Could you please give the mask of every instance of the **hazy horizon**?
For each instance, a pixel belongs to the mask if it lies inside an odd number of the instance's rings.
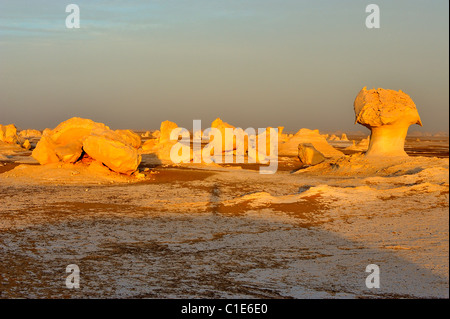
[[[249,127],[285,126],[287,131],[294,131],[304,127],[324,131],[366,131],[364,127],[354,124],[353,100],[362,87],[401,90],[409,94],[416,104],[424,126],[411,126],[410,131],[437,132],[449,130],[449,4],[447,0],[419,1],[374,1],[381,9],[381,29],[366,29],[365,24],[367,3],[355,0],[339,1],[225,1],[73,1],[81,10],[81,29],[65,29],[66,2],[45,0],[32,2],[0,0],[0,124],[14,124],[21,128],[52,128],[62,121],[75,116],[89,118],[115,128],[126,128],[138,130],[157,129],[162,120],[170,120],[187,129],[192,129],[192,120],[201,118],[204,129],[217,117],[236,126]]]

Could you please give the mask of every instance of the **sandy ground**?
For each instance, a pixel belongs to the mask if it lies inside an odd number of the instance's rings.
[[[254,166],[203,166],[185,165],[177,167],[158,164],[151,156],[145,155],[140,169],[150,168],[144,181],[79,165],[38,166],[27,152],[4,148],[0,163],[0,298],[320,298],[449,298],[449,220],[448,139],[437,146],[423,141],[406,145],[413,158],[369,163],[362,156],[354,155],[308,168],[301,168],[296,158],[280,158],[280,171],[273,175],[260,175]],[[381,288],[369,290],[365,284],[368,264],[377,264],[380,268]],[[66,289],[66,266],[70,264],[78,264],[80,271],[80,289]]]

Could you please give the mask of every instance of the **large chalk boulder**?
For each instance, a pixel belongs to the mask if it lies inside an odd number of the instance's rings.
[[[170,135],[173,130],[179,127],[178,126],[176,123],[167,120],[167,121],[162,122],[160,128],[159,143],[162,144],[166,143],[170,141]]]
[[[87,119],[77,118],[73,118],[59,124],[54,130],[46,129],[43,135],[33,151],[32,156],[41,164],[47,164],[59,162],[70,163],[74,163],[80,160],[85,153],[95,160],[103,164],[115,172],[131,175],[137,168],[141,160],[141,156],[138,153],[138,149],[141,143],[140,137],[131,131],[125,130],[111,131],[107,125]]]
[[[141,161],[141,156],[133,145],[127,143],[119,134],[112,131],[104,130],[105,131],[96,130],[83,141],[83,150],[91,157],[97,161],[102,163],[113,171],[129,175],[136,171]]]
[[[295,135],[291,137],[284,143],[279,144],[279,150],[278,152],[279,156],[298,156],[298,148],[299,144],[310,144],[326,158],[340,157],[345,155],[338,150],[332,147],[327,141],[324,136],[320,135],[319,130],[312,130],[304,128],[298,131]]]
[[[43,134],[35,149],[33,150],[32,155],[40,164],[46,164],[58,162],[73,163],[79,159],[82,153],[82,148],[83,142],[91,133],[93,129],[105,130],[109,130],[109,127],[101,123],[97,123],[89,119],[75,117],[61,123],[53,130],[46,129]]]

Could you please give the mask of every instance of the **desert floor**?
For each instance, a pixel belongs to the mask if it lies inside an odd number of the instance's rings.
[[[350,154],[345,159],[329,161],[310,168],[301,168],[297,158],[280,158],[279,171],[273,175],[261,175],[254,165],[172,165],[160,162],[150,155],[144,155],[140,170],[148,168],[145,179],[121,176],[81,164],[40,166],[30,157],[30,152],[2,145],[0,159],[0,298],[321,298],[449,298],[449,180],[448,139],[408,140],[406,150],[411,156],[406,159],[369,161],[359,154]],[[380,266],[381,288],[369,290],[365,284],[369,263]],[[71,263],[80,267],[80,289],[66,288],[66,267]]]

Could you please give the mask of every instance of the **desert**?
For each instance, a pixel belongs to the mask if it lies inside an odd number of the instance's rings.
[[[249,162],[246,154],[244,163],[195,163],[190,156],[190,162],[174,164],[168,154],[179,138],[169,134],[178,127],[174,122],[163,121],[159,130],[148,131],[112,130],[104,124],[81,118],[72,118],[41,134],[30,130],[17,131],[14,125],[2,125],[0,160],[2,270],[2,298],[58,297],[169,298],[448,298],[448,207],[449,185],[448,137],[408,138],[403,131],[398,132],[401,147],[392,152],[392,144],[381,140],[376,148],[382,155],[369,154],[374,143],[365,143],[365,150],[356,148],[367,136],[344,135],[340,138],[323,135],[317,130],[300,129],[296,134],[279,133],[278,171],[269,175],[260,174],[259,167],[266,164]],[[78,264],[82,273],[82,289],[68,292],[62,284],[66,275],[62,270],[69,264]],[[366,288],[366,265],[377,264],[382,273],[380,290]],[[237,145],[221,139],[224,154],[234,150]],[[361,114],[360,96],[355,99],[355,117]],[[32,149],[23,146],[23,138],[32,136]],[[201,136],[205,148],[210,136]],[[382,103],[392,105],[386,98]]]

